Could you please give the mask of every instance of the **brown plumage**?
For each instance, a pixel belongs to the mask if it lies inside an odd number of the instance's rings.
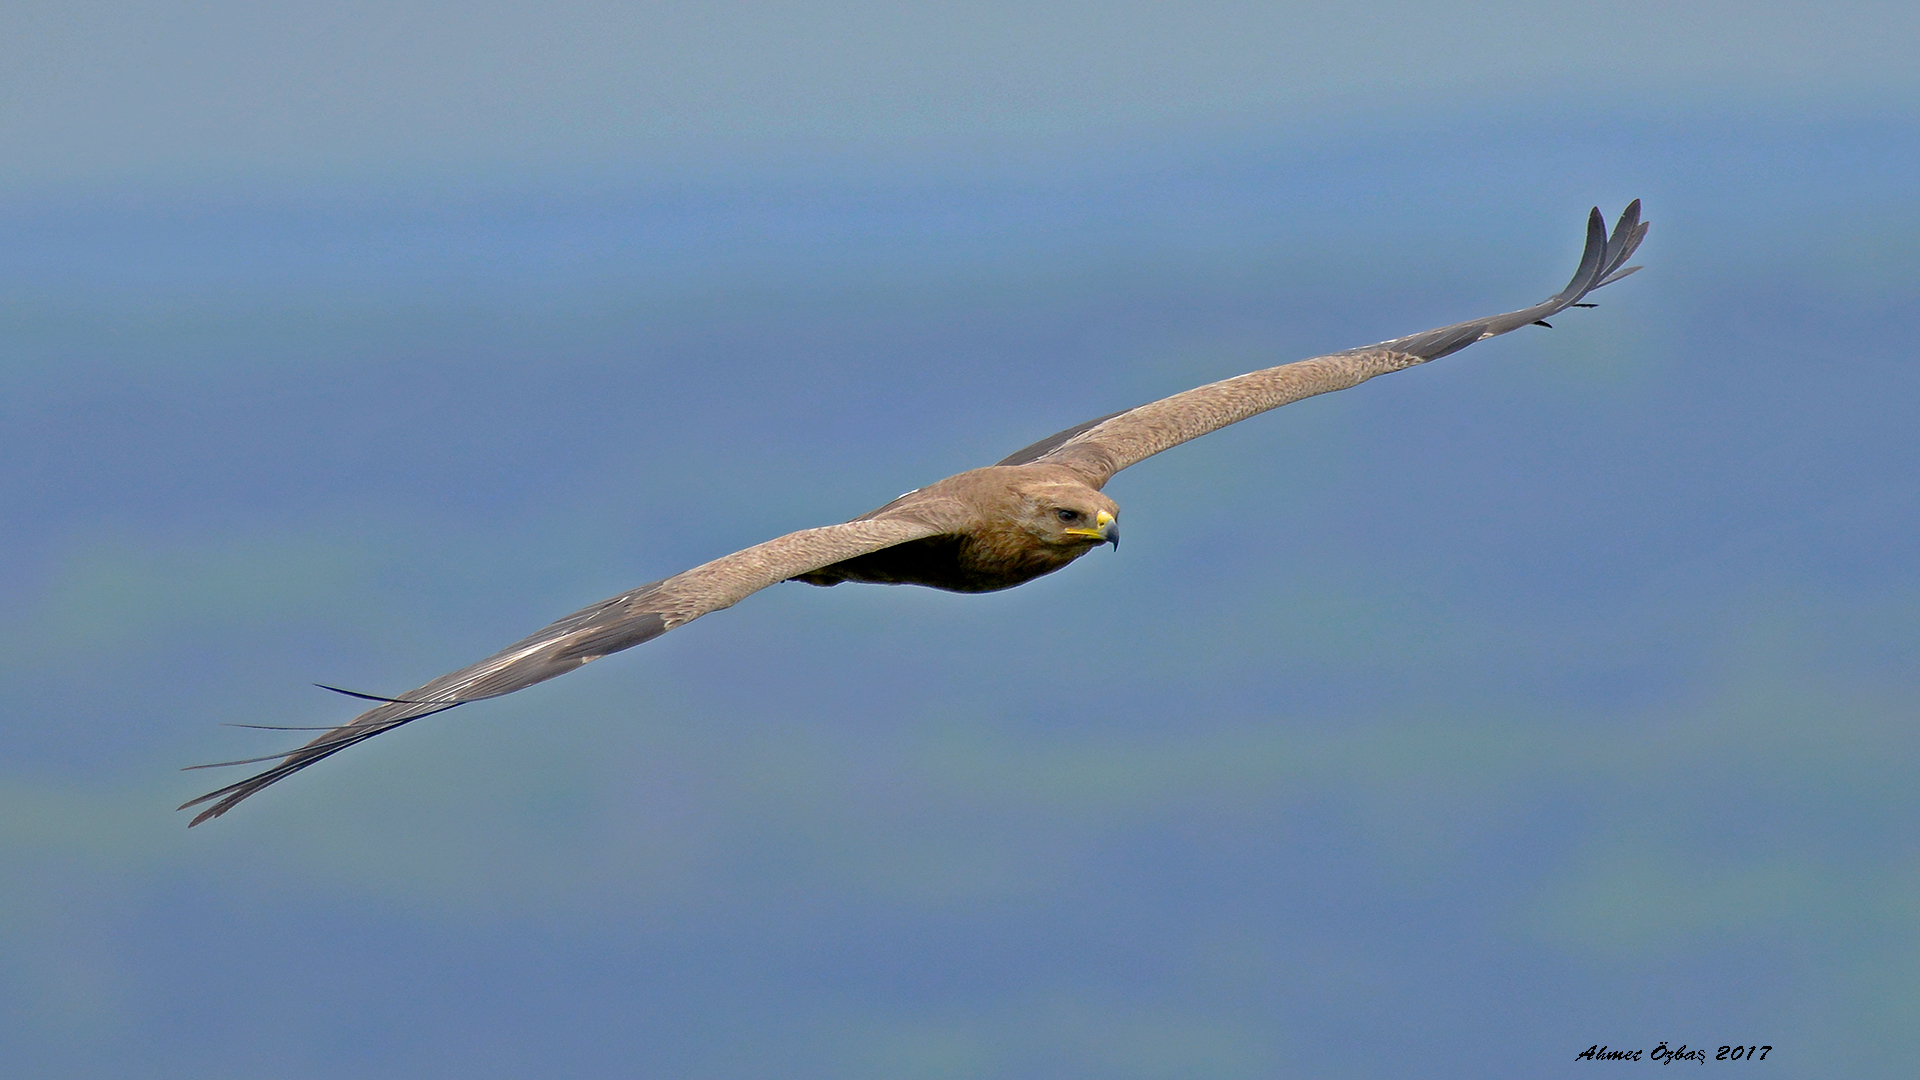
[[[1083,423],[1025,448],[993,466],[963,472],[903,496],[853,521],[787,534],[587,607],[485,659],[394,698],[365,697],[379,704],[292,751],[218,765],[279,761],[257,775],[183,804],[182,809],[212,801],[190,824],[219,816],[262,788],[368,737],[456,705],[513,692],[652,638],[779,582],[795,580],[828,587],[845,581],[920,585],[960,592],[985,592],[1009,588],[1063,567],[1103,543],[1118,545],[1118,506],[1100,490],[1119,471],[1152,455],[1263,411],[1445,356],[1480,340],[1533,324],[1579,303],[1586,294],[1638,270],[1624,265],[1646,233],[1637,200],[1626,208],[1610,236],[1596,207],[1589,216],[1586,248],[1579,268],[1565,290],[1534,307],[1238,376]]]

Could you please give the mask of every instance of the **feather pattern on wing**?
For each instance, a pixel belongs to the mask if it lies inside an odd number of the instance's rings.
[[[195,825],[222,814],[252,794],[351,745],[417,719],[466,703],[510,693],[568,672],[592,660],[640,644],[706,614],[732,606],[754,592],[803,573],[892,546],[940,534],[947,527],[922,510],[793,532],[600,602],[572,614],[489,657],[389,699],[303,745],[283,753],[192,768],[220,767],[281,759],[270,769],[181,805],[182,809],[212,801],[190,824]]]
[[[1640,204],[1637,199],[1625,209],[1610,236],[1597,207],[1590,212],[1585,249],[1578,269],[1566,288],[1546,301],[1514,312],[1461,323],[1347,351],[1286,364],[1206,385],[1071,428],[1015,454],[1003,463],[1046,462],[1069,467],[1099,489],[1119,471],[1157,453],[1246,418],[1304,398],[1351,387],[1373,377],[1441,358],[1476,342],[1539,322],[1580,302],[1589,293],[1640,269],[1624,265],[1646,234],[1649,225],[1639,220]]]

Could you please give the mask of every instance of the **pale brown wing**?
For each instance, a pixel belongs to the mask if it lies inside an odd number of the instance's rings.
[[[1539,322],[1578,303],[1589,293],[1640,268],[1623,266],[1645,236],[1649,224],[1639,221],[1640,204],[1637,199],[1624,210],[1610,237],[1597,207],[1590,213],[1586,246],[1580,266],[1567,288],[1541,304],[1509,313],[1461,323],[1365,347],[1270,368],[1204,386],[1070,428],[1018,452],[997,464],[1017,465],[1043,461],[1073,468],[1098,489],[1120,470],[1160,452],[1243,419],[1307,397],[1354,386],[1377,375],[1410,367],[1450,354],[1473,343]]]
[[[571,671],[592,660],[640,644],[713,611],[724,609],[768,586],[847,559],[948,531],[925,514],[859,520],[791,533],[597,603],[568,616],[489,657],[390,699],[353,694],[382,702],[347,723],[327,730],[305,745],[280,754],[192,768],[207,768],[279,760],[278,764],[251,777],[183,804],[182,809],[212,801],[213,805],[194,818],[190,826],[221,815],[252,794],[351,745],[411,721],[472,701],[503,695]]]

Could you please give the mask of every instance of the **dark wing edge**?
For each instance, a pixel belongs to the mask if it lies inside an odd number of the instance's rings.
[[[1538,323],[1579,303],[1591,292],[1625,278],[1642,267],[1625,265],[1644,239],[1650,224],[1640,220],[1641,202],[1636,198],[1624,209],[1611,233],[1597,206],[1589,212],[1582,260],[1565,289],[1537,305],[1500,315],[1455,324],[1380,343],[1271,368],[1208,385],[1082,423],[1026,447],[997,464],[1012,466],[1047,460],[1079,469],[1099,488],[1115,473],[1146,457],[1255,414],[1309,396],[1350,387],[1373,376],[1441,358],[1485,339]]]
[[[1637,198],[1624,209],[1610,234],[1597,206],[1589,212],[1585,247],[1579,266],[1565,289],[1537,305],[1489,318],[1459,323],[1351,351],[1387,350],[1426,361],[1441,358],[1476,342],[1540,322],[1581,302],[1591,292],[1629,276],[1643,267],[1624,265],[1644,240],[1651,223],[1640,221],[1641,203]]]
[[[788,534],[666,579],[644,585],[575,612],[491,656],[391,698],[338,691],[381,702],[345,724],[329,729],[301,747],[271,755],[188,767],[196,770],[279,760],[277,764],[257,774],[184,803],[179,810],[213,802],[189,822],[190,827],[220,816],[256,792],[359,742],[408,723],[466,703],[507,694],[566,673],[600,657],[641,644],[705,614],[728,607],[763,588],[841,560],[940,533],[942,528],[919,518],[897,517],[878,520],[861,520]]]

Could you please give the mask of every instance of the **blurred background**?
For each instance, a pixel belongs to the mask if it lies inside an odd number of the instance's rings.
[[[1920,16],[1911,4],[1050,4],[13,2],[0,43],[0,1052],[18,1077],[1530,1077],[1579,1075],[1581,1050],[1766,1044],[1775,1076],[1911,1076],[1920,1022],[1920,575],[1916,325],[1920,320]],[[1638,275],[1595,296],[1601,307],[1216,433],[1119,476],[1127,544],[1005,595],[787,585],[567,678],[420,722],[327,761],[191,833],[173,806],[241,774],[177,768],[276,750],[304,737],[221,724],[335,724],[358,711],[311,681],[391,694],[473,660],[586,603],[786,531],[842,519],[1084,419],[1243,371],[1521,306],[1558,290],[1577,262],[1586,210],[1638,197],[1654,224]]]

